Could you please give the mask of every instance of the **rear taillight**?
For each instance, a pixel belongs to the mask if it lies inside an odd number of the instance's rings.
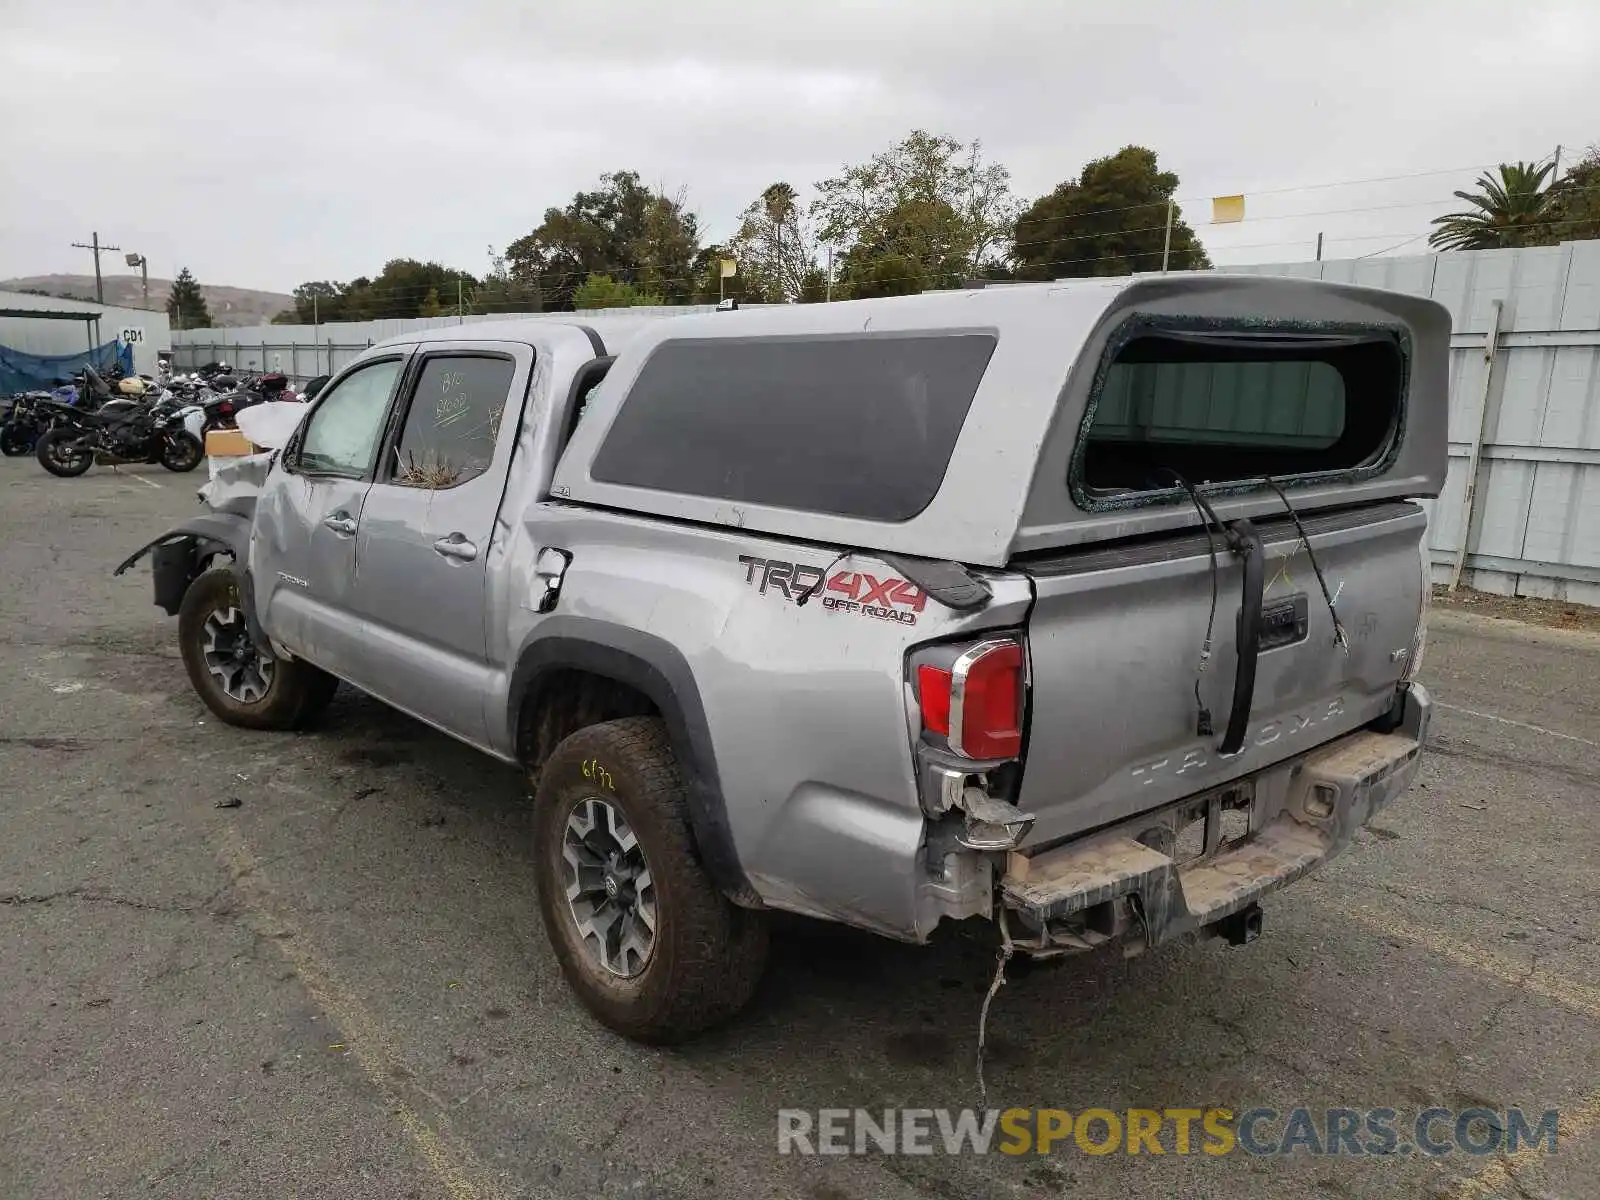
[[[945,741],[952,751],[972,760],[1016,758],[1021,753],[1024,682],[1022,646],[1015,640],[1008,638],[985,641],[961,652],[948,667],[928,664],[917,666],[917,690],[924,732]]]

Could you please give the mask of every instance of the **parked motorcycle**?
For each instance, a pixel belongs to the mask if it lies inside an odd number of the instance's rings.
[[[15,457],[32,453],[38,440],[50,427],[54,419],[51,411],[60,401],[50,392],[33,391],[18,394],[12,398],[0,428],[0,453],[7,457]]]
[[[53,475],[68,477],[82,475],[97,461],[106,464],[158,462],[171,472],[193,471],[205,456],[201,432],[205,414],[200,409],[171,400],[148,406],[125,402],[111,402],[92,412],[72,408],[55,414],[55,426],[39,437],[34,452],[42,467]]]

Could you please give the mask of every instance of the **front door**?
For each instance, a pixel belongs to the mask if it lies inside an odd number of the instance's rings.
[[[363,362],[324,392],[271,473],[258,498],[252,534],[251,569],[258,613],[267,632],[284,647],[322,668],[360,685],[371,670],[353,603],[359,529],[389,408],[409,356],[405,351]]]
[[[510,343],[444,343],[420,351],[398,410],[400,416],[367,496],[357,539],[356,605],[382,667],[382,675],[364,683],[379,696],[454,735],[481,745],[488,740],[484,704],[492,682],[487,653],[487,566],[533,358],[531,347]]]

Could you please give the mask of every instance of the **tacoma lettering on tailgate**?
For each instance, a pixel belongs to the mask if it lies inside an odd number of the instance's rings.
[[[1245,745],[1237,754],[1245,754],[1253,747],[1265,747],[1285,738],[1297,737],[1311,727],[1343,715],[1344,705],[1342,699],[1334,699],[1325,705],[1303,713],[1265,722],[1247,735]],[[1130,774],[1148,785],[1160,778],[1204,771],[1215,762],[1228,760],[1239,755],[1219,755],[1210,745],[1199,745],[1179,754],[1173,754],[1137,765],[1130,769]]]

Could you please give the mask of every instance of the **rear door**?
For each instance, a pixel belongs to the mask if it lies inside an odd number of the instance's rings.
[[[251,567],[258,611],[268,632],[291,651],[344,678],[359,682],[366,657],[359,621],[351,607],[357,557],[357,537],[392,399],[410,356],[405,349],[361,362],[322,395],[266,482],[257,501],[251,542]]]
[[[1166,327],[1144,324],[1109,350],[1084,418],[1067,485],[1081,507],[1135,514],[1174,505],[1205,527],[1021,556],[1014,563],[1034,579],[1036,601],[1028,629],[1032,681],[1029,741],[1020,803],[1039,816],[1033,839],[1042,843],[1097,827],[1225,783],[1357,728],[1386,712],[1411,655],[1423,599],[1423,512],[1407,500],[1387,500],[1290,515],[1297,491],[1368,477],[1393,458],[1404,431],[1407,343],[1390,329],[1292,330],[1213,321]],[[1237,496],[1259,496],[1278,510],[1251,523],[1210,521],[1215,505]],[[1225,741],[1237,700],[1235,747]],[[1261,570],[1247,573],[1245,548]]]
[[[520,343],[460,343],[433,344],[417,354],[381,463],[366,499],[356,550],[357,568],[352,605],[365,623],[372,650],[362,687],[459,737],[481,744],[487,739],[484,706],[491,685],[486,636],[486,570],[495,536],[497,517],[534,360],[533,349]]]

